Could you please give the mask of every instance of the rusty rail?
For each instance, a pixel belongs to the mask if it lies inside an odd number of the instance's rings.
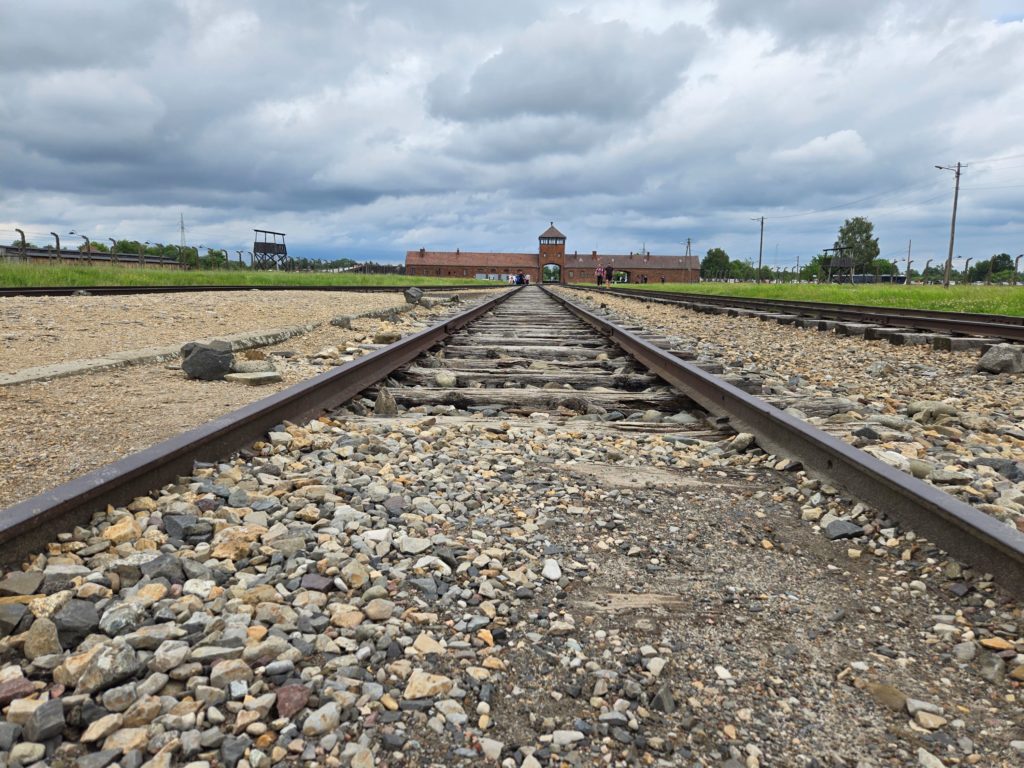
[[[652,299],[660,302],[698,307],[704,305],[796,314],[822,319],[875,324],[956,335],[991,337],[1021,342],[1024,338],[1024,317],[975,313],[962,313],[860,305],[849,305],[725,296],[640,289],[622,289],[610,288],[601,292],[626,297]],[[597,290],[596,287],[573,285],[568,287],[580,290]]]
[[[37,297],[70,296],[82,291],[95,296],[226,291],[320,291],[343,292],[399,292],[411,287],[417,287],[425,292],[509,288],[506,283],[494,282],[490,284],[410,285],[378,286],[315,286],[293,285],[222,285],[142,286],[92,286],[70,287],[43,287],[0,289],[0,297]]]
[[[506,300],[514,291],[507,292],[390,345],[215,419],[208,423],[97,469],[38,495],[0,511],[0,564],[17,563],[26,553],[43,549],[56,529],[67,530],[88,520],[92,512],[109,504],[120,505],[193,471],[194,460],[220,458],[259,438],[278,423],[303,419],[338,406]]]
[[[637,359],[641,363],[712,413],[727,417],[735,428],[755,435],[760,446],[774,453],[800,461],[811,474],[824,478],[922,534],[952,554],[996,575],[1009,589],[1024,590],[1024,535],[935,487],[902,472],[832,436],[682,360],[571,301],[548,291],[557,301]]]

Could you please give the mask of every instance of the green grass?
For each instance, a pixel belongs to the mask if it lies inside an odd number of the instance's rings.
[[[255,287],[273,285],[318,286],[457,285],[487,285],[493,282],[462,278],[436,278],[417,276],[331,273],[254,272],[249,270],[197,271],[128,267],[31,264],[16,262],[0,261],[0,288],[67,287],[126,286],[229,285],[250,285]]]
[[[936,286],[809,284],[698,283],[694,284],[621,285],[616,288],[662,290],[670,292],[832,303],[901,308],[1024,316],[1024,286],[952,286],[948,289]]]

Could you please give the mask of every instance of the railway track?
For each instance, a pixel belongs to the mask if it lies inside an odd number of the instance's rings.
[[[571,614],[633,604],[653,614],[685,608],[688,593],[641,595],[642,583],[611,595],[583,587],[590,547],[614,547],[634,492],[586,494],[579,489],[589,471],[638,491],[667,481],[676,496],[696,508],[714,487],[738,508],[772,489],[783,499],[788,479],[770,466],[798,467],[863,500],[1016,590],[1024,584],[1024,537],[931,486],[906,476],[691,363],[680,341],[628,328],[536,286],[509,291],[337,369],[20,504],[0,513],[4,565],[34,560],[47,594],[103,594],[120,584],[121,598],[102,597],[102,630],[110,639],[94,641],[97,669],[81,648],[73,665],[64,657],[33,651],[27,670],[85,696],[107,689],[93,716],[64,707],[63,733],[86,734],[101,717],[118,724],[94,739],[112,754],[167,750],[175,762],[216,753],[230,765],[246,754],[252,766],[322,761],[329,754],[370,766],[379,735],[356,740],[369,727],[392,735],[384,751],[407,748],[388,726],[406,714],[432,760],[453,763],[510,755],[503,742],[487,737],[495,687],[516,667],[509,634],[528,611],[507,603],[533,600],[540,584],[558,585],[553,604],[531,618],[538,631],[518,630],[538,654],[515,679],[529,689],[533,663],[553,671],[580,665],[557,651],[579,626]],[[147,673],[144,694],[125,681],[141,674],[127,659],[175,674],[170,684],[182,703],[194,696],[220,713],[205,725],[218,731],[226,689],[234,721],[230,735],[190,736],[199,706],[162,713],[183,738],[152,741],[144,726],[124,727],[117,691],[149,701],[169,675]],[[677,706],[655,683],[666,660],[649,644],[641,653],[649,694],[608,676],[590,703],[617,689],[623,705],[595,705],[604,713],[596,728],[616,749],[665,751],[664,739],[638,742],[626,726],[640,702],[668,718]],[[590,742],[590,732],[575,720],[550,733],[562,718],[556,708],[534,725],[548,733],[535,753],[545,759]],[[725,463],[712,483],[692,479],[708,455],[740,457],[754,442],[769,456],[761,469],[733,470]],[[781,547],[770,520],[755,534],[746,521],[714,530],[762,553]],[[650,544],[645,578],[692,570],[698,559]],[[579,552],[542,536],[558,516],[576,517],[585,542]],[[684,506],[657,521],[658,509],[639,507],[662,537],[671,537],[688,516]],[[316,693],[293,710],[281,706],[287,689],[316,683]],[[459,748],[446,754],[429,740],[457,731]],[[684,609],[714,625],[721,615],[696,605]],[[591,520],[582,504],[614,503]],[[468,726],[464,703],[480,701]],[[707,451],[682,460],[680,446]],[[648,550],[621,545],[623,559]],[[568,681],[565,704],[581,697]],[[43,716],[25,710],[37,733]],[[687,541],[701,541],[711,533],[693,530]],[[301,730],[287,724],[301,710]],[[49,627],[45,611],[31,624]],[[636,463],[616,467],[633,450]],[[333,728],[351,742],[328,739]],[[397,683],[385,668],[405,674]],[[720,682],[733,675],[714,668]]]
[[[808,302],[677,293],[653,289],[602,289],[611,294],[680,305],[696,311],[705,312],[753,315],[788,323],[825,328],[822,323],[854,324],[858,333],[863,334],[871,328],[884,327],[890,335],[894,332],[909,334],[926,332],[959,337],[974,337],[995,343],[1002,340],[1018,342],[1024,341],[1024,317],[975,313],[964,313]],[[941,346],[942,339],[934,343],[941,348],[950,348]],[[576,289],[589,290],[580,286],[568,286]]]
[[[789,414],[745,390],[756,390],[757,381],[723,380],[684,359],[693,355],[663,337],[642,337],[548,291],[537,288],[502,295],[406,339],[172,439],[7,509],[0,518],[0,538],[8,564],[102,506],[143,494],[185,472],[196,459],[210,460],[240,447],[284,420],[294,421],[331,409],[363,391],[377,395],[376,383],[392,374],[389,394],[401,407],[442,406],[494,415],[506,412],[523,415],[540,411],[642,422],[645,413],[653,421],[696,405],[740,431],[752,433],[764,449],[802,463],[803,467],[918,530],[957,556],[984,564],[1014,588],[1024,587],[1024,537],[964,503],[885,464]],[[428,351],[442,343],[439,353]]]
[[[405,285],[385,286],[327,286],[281,285],[183,285],[179,286],[99,286],[77,287],[37,287],[0,289],[0,298],[11,297],[44,297],[86,295],[98,296],[173,293],[259,291],[317,291],[340,292],[401,292],[410,287]],[[482,283],[477,285],[456,284],[452,285],[426,285],[417,287],[426,292],[462,290],[473,290],[483,288],[502,288],[507,287],[502,283],[487,284]]]

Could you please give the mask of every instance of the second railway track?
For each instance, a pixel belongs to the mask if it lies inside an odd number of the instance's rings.
[[[340,368],[6,510],[0,517],[6,562],[27,562],[0,581],[0,642],[10,660],[0,683],[19,728],[7,749],[71,760],[142,762],[271,765],[477,764],[482,760],[528,766],[570,762],[816,765],[813,759],[905,761],[921,753],[1013,760],[1015,719],[973,705],[972,678],[925,690],[887,660],[913,659],[938,680],[949,657],[927,654],[967,638],[973,654],[1002,649],[1005,671],[1024,674],[1013,658],[1018,625],[983,608],[1008,603],[983,574],[1012,589],[1022,585],[1023,537],[942,492],[892,469],[690,363],[679,341],[623,326],[537,287],[504,294]],[[958,710],[972,739],[897,739],[871,701],[925,699],[953,692],[971,706]],[[801,508],[827,508],[820,528],[848,545],[828,544],[800,522]],[[976,566],[965,570],[896,522],[903,523]],[[908,713],[922,733],[937,733],[948,720],[920,718],[917,703]],[[945,629],[946,602],[963,598],[964,611]],[[893,603],[903,579],[920,599]],[[821,622],[843,648],[820,646]],[[878,509],[872,517],[831,485]],[[937,639],[917,649],[923,622]],[[926,704],[925,714],[945,712],[956,704]],[[951,580],[958,587],[943,598],[936,587]],[[856,613],[859,625],[846,630],[843,616]],[[763,674],[744,668],[755,656]],[[849,566],[865,550],[876,557]],[[880,638],[862,648],[867,630]]]

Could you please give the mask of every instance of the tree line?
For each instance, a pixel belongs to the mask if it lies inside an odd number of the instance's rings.
[[[859,275],[895,276],[900,273],[897,263],[879,257],[880,250],[878,240],[873,231],[873,224],[863,216],[844,220],[833,247],[817,254],[799,268],[799,280],[812,281],[838,276],[848,279],[851,271]],[[701,262],[701,279],[732,279],[745,281],[758,279],[757,267],[748,261],[730,258],[726,251],[718,247],[709,249]],[[965,273],[954,269],[955,278],[968,282],[1009,282],[1013,275],[1014,262],[1009,254],[1003,253],[973,263]],[[944,272],[944,262],[929,267],[923,275],[924,280],[942,280]],[[762,265],[760,280],[772,280],[778,271]],[[923,277],[921,272],[911,269],[909,278]],[[795,280],[795,270],[788,270]]]
[[[85,242],[63,247],[61,251],[71,251],[109,254],[112,250],[120,257],[150,256],[173,260],[191,268],[228,270],[251,269],[250,265],[230,256],[229,252],[223,249],[206,248],[203,255],[196,246],[181,246],[173,244],[151,243],[124,239],[116,240],[113,246],[97,241],[90,241],[88,249]],[[384,265],[371,262],[361,263],[349,258],[329,260],[299,257],[291,259],[290,271],[320,271],[350,269],[358,266],[365,267],[368,272],[378,273],[394,270],[396,265]],[[39,246],[26,240],[24,247],[32,249],[53,249],[53,245]],[[18,238],[11,243],[12,248],[21,248],[24,243]]]

